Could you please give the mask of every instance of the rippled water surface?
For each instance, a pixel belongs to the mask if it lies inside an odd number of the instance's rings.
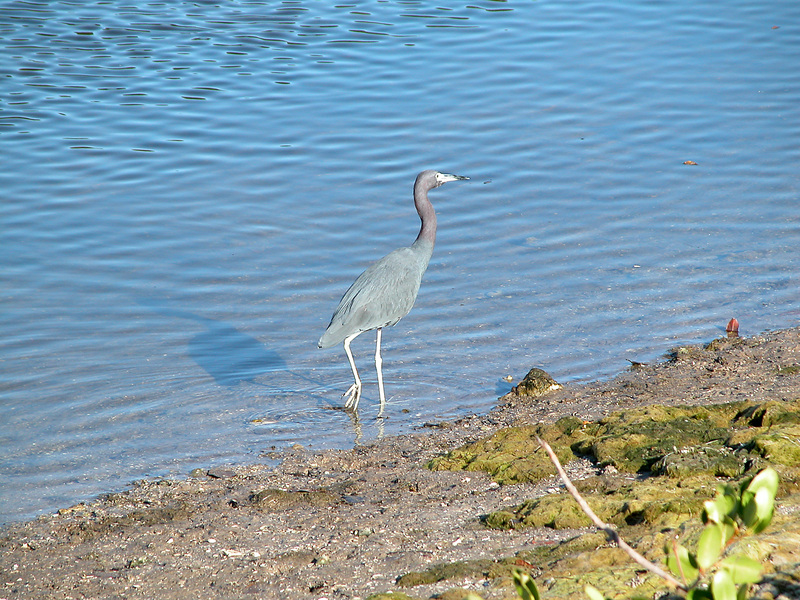
[[[800,2],[479,2],[446,7],[421,2],[322,3],[297,1],[53,2],[0,2],[0,446],[0,522],[26,518],[150,476],[184,474],[193,467],[264,460],[263,453],[297,443],[316,449],[350,446],[437,420],[490,409],[498,397],[535,365],[568,382],[612,376],[633,360],[655,360],[673,345],[715,338],[734,315],[747,335],[798,324],[800,275]],[[369,262],[413,240],[419,226],[410,197],[413,178],[426,167],[472,177],[431,192],[440,219],[437,247],[413,313],[383,335],[388,418],[378,422],[372,333],[352,344],[366,383],[360,422],[335,409],[352,376],[341,349],[318,350],[315,345],[343,291]]]

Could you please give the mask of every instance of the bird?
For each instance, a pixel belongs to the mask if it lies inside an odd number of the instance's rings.
[[[436,213],[428,197],[429,191],[451,181],[466,180],[470,178],[432,170],[423,170],[416,178],[413,190],[415,207],[421,221],[419,234],[411,246],[396,249],[371,265],[359,276],[344,294],[334,312],[327,328],[318,341],[318,348],[328,348],[342,342],[354,376],[354,382],[342,396],[346,398],[345,409],[356,412],[362,390],[362,385],[350,347],[351,342],[360,334],[373,329],[377,330],[375,359],[380,399],[379,417],[383,414],[385,403],[381,355],[380,351],[382,328],[394,325],[402,318],[409,313],[415,302],[423,275],[426,270],[433,252],[437,228]]]

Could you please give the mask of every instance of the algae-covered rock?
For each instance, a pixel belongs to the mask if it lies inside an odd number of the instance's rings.
[[[484,522],[488,527],[496,529],[520,529],[528,527],[548,527],[554,529],[576,529],[592,525],[590,520],[571,497],[565,494],[555,494],[527,501],[516,507],[491,513],[484,518]]]
[[[716,441],[721,443],[730,435],[730,420],[737,414],[740,403],[709,407],[671,407],[655,405],[636,410],[614,413],[601,420],[595,428],[586,428],[594,434],[571,447],[575,452],[595,456],[600,466],[612,465],[619,470],[627,473],[648,472],[654,464],[666,455],[687,447]]]
[[[778,428],[774,431],[757,435],[752,439],[752,450],[771,463],[789,466],[800,466],[800,425],[791,425]]]
[[[632,481],[621,485],[605,477],[594,477],[576,483],[576,487],[598,516],[607,523],[619,526],[643,524],[664,527],[675,527],[700,512],[703,502],[713,495],[713,480],[709,479],[706,485],[690,490],[676,486],[674,482],[666,479],[654,478],[639,482]],[[520,529],[528,527],[546,527],[554,529],[574,529],[590,526],[591,522],[569,494],[560,493],[529,500],[517,506],[491,513],[484,518],[484,523],[491,528],[502,529]]]
[[[799,469],[797,473],[784,470],[781,477],[788,476],[787,484],[800,480],[800,445],[797,441],[800,424],[800,400],[786,402],[769,401],[761,404],[739,402],[701,407],[671,407],[655,405],[612,414],[596,423],[585,423],[574,417],[563,418],[554,424],[503,428],[490,437],[461,447],[430,462],[428,466],[434,470],[484,470],[500,483],[518,483],[538,480],[553,474],[552,465],[535,440],[537,435],[549,442],[564,465],[577,456],[591,456],[602,467],[610,465],[625,473],[648,473],[678,479],[704,474],[715,477],[735,478],[769,463]]]
[[[384,592],[380,593],[372,594],[365,599],[367,600],[419,600],[402,592],[391,591],[393,592]]]
[[[493,587],[509,588],[509,598],[514,597],[510,576],[514,568],[521,565],[533,574],[543,599],[585,600],[584,588],[588,583],[599,589],[607,598],[662,597],[667,588],[661,579],[644,571],[621,550],[608,542],[606,534],[590,531],[557,544],[538,545],[511,556],[490,561],[480,560],[435,565],[425,572],[408,574],[400,579],[406,587],[455,579],[490,579]],[[760,600],[776,598],[782,593],[787,598],[795,597],[800,577],[800,493],[781,500],[773,524],[763,532],[735,543],[727,552],[747,556],[764,564],[766,569],[764,581],[754,591],[754,598]],[[702,527],[698,509],[672,526],[653,525],[648,522],[633,524],[620,522],[618,529],[623,539],[650,560],[663,566],[665,543],[677,538],[689,548],[695,549]],[[599,477],[580,482],[581,492],[591,497],[590,504],[607,489],[620,490]],[[692,496],[697,505],[714,496],[715,488],[711,485],[701,490],[690,486],[676,492],[673,499],[685,494]],[[671,482],[665,478],[655,478],[666,484]],[[636,485],[625,483],[622,488],[632,488]],[[456,598],[460,597],[458,587],[454,592]]]
[[[539,397],[551,392],[562,388],[563,386],[559,384],[547,373],[543,370],[538,368],[532,368],[519,384],[512,388],[511,392],[517,396],[530,397]]]
[[[396,584],[401,587],[413,587],[419,585],[424,585],[454,579],[474,578],[479,579],[496,578],[510,575],[514,562],[513,560],[497,561],[489,559],[479,559],[475,560],[436,564],[421,572],[411,572],[398,577]]]
[[[796,364],[792,364],[794,365],[789,365],[778,369],[776,374],[783,376],[789,376],[796,375],[800,374],[800,365]]]
[[[766,466],[773,466],[781,478],[776,515],[771,527],[728,548],[774,568],[756,590],[756,598],[794,597],[800,581],[800,458],[800,400],[756,403],[742,402],[701,407],[676,407],[654,406],[613,414],[595,423],[584,423],[576,419],[559,421],[556,425],[508,428],[432,462],[432,468],[484,468],[501,482],[527,481],[552,473],[550,465],[532,462],[538,451],[535,435],[546,438],[564,463],[576,455],[588,455],[602,465],[612,465],[623,474],[591,477],[574,482],[583,497],[602,520],[616,527],[625,540],[649,559],[663,564],[663,546],[677,537],[688,547],[695,548],[703,525],[699,518],[704,501],[713,498],[718,484],[744,480]],[[600,589],[607,598],[656,597],[665,591],[663,580],[645,573],[600,533],[589,533],[555,545],[543,545],[488,564],[441,566],[415,579],[429,583],[432,577],[450,574],[489,578],[498,577],[494,585],[509,586],[502,571],[521,561],[534,571],[543,598],[584,599],[583,587],[588,583]],[[559,493],[537,498],[490,513],[482,519],[486,526],[499,529],[520,529],[528,527],[579,529],[591,524],[568,493]]]
[[[731,423],[735,426],[740,426],[744,425],[755,428],[770,427],[781,425],[800,424],[800,400],[795,400],[786,402],[770,401],[758,404],[752,404],[748,403],[736,416]]]
[[[433,470],[452,470],[487,471],[498,483],[517,483],[538,480],[553,474],[554,470],[551,462],[536,440],[537,436],[548,441],[561,461],[566,464],[575,457],[570,446],[583,438],[583,421],[573,417],[564,417],[552,425],[543,425],[512,427],[501,429],[491,436],[480,441],[463,446],[431,461],[427,466]]]
[[[735,478],[743,474],[748,466],[750,458],[748,453],[744,451],[736,452],[719,441],[699,446],[692,446],[675,450],[664,455],[652,465],[651,470],[652,475],[664,475],[671,478],[680,479],[704,473],[717,477]]]

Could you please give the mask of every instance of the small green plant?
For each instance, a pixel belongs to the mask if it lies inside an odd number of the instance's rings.
[[[528,574],[516,568],[513,572],[514,583],[519,597],[523,600],[540,600],[540,594],[533,578]]]
[[[727,551],[733,543],[744,536],[761,532],[770,524],[774,511],[774,503],[779,483],[777,472],[771,468],[764,469],[751,479],[736,487],[729,484],[718,486],[716,498],[705,502],[702,517],[705,526],[699,537],[696,552],[692,553],[675,539],[665,545],[666,565],[675,577],[667,573],[628,547],[613,529],[600,521],[577,492],[547,443],[539,441],[550,456],[567,488],[599,528],[614,536],[614,540],[637,562],[685,594],[687,600],[746,600],[750,586],[762,578],[762,564],[744,555],[731,554]],[[533,578],[527,573],[518,569],[512,572],[516,589],[521,600],[540,600],[540,594]],[[584,590],[590,600],[605,600],[603,593],[588,584]]]
[[[746,535],[762,532],[771,522],[779,480],[777,473],[771,467],[763,470],[750,480],[744,482],[737,488],[729,484],[718,487],[716,498],[705,502],[702,517],[705,526],[698,540],[696,552],[691,552],[675,540],[665,545],[667,566],[673,574],[683,582],[688,600],[742,600],[746,598],[750,585],[760,580],[762,575],[762,564],[744,555],[729,555],[727,551],[732,543]]]

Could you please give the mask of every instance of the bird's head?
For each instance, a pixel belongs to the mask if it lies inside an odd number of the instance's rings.
[[[433,170],[427,170],[419,173],[415,186],[420,185],[426,189],[430,189],[438,187],[447,182],[459,180],[466,180],[470,178],[441,172]]]

